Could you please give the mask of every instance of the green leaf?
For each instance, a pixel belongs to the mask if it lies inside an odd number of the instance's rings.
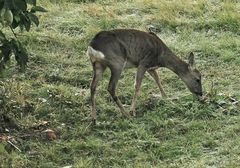
[[[29,19],[37,26],[39,25],[39,21],[38,17],[34,14],[29,12],[28,15]]]
[[[20,19],[19,15],[14,15],[14,19],[15,19],[17,23],[18,21],[19,23]]]
[[[6,9],[12,9],[13,5],[13,4],[12,0],[5,0],[4,2],[4,6],[2,6]]]
[[[24,23],[24,24],[26,31],[30,31],[31,23],[31,21],[30,20],[26,20]]]
[[[27,4],[25,0],[11,0],[13,1],[13,5],[15,9],[25,11],[27,10]]]
[[[3,56],[3,62],[5,63],[9,61],[10,60],[11,52],[12,54],[12,49],[11,45],[9,41],[5,40],[2,46],[0,46],[0,49]]]
[[[4,61],[0,61],[0,77],[3,77],[4,76],[4,72],[5,66],[3,62]]]
[[[25,27],[26,31],[29,31],[31,26],[31,21],[28,16],[27,13],[22,13],[21,15],[20,13],[20,18],[21,22],[20,20],[20,26],[23,25]]]
[[[0,11],[2,9],[4,5],[4,1],[2,0],[0,0]]]
[[[48,11],[44,8],[40,6],[33,6],[31,9],[32,14],[33,13],[38,12],[46,12]]]
[[[36,0],[26,0],[27,3],[32,5],[36,6]]]
[[[6,38],[2,31],[0,29],[0,41],[2,42],[6,40]]]
[[[11,40],[13,41],[11,41],[14,48],[14,50],[15,60],[16,60],[18,65],[20,66],[20,70],[21,72],[25,71],[27,64],[28,60],[28,56],[27,51],[20,42],[14,39]]]
[[[18,27],[20,22],[20,18],[18,21],[18,19],[14,19],[16,18],[14,17],[12,25],[13,30],[14,29]]]
[[[10,26],[13,22],[13,15],[11,10],[8,9],[7,8],[3,14],[1,12],[2,21],[3,19],[3,25]]]

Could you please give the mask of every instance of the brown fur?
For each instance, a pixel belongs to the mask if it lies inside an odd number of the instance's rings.
[[[109,83],[108,90],[112,97],[119,107],[121,111],[124,115],[128,115],[128,114],[123,107],[115,92],[116,86],[122,71],[125,68],[129,68],[136,67],[137,69],[135,87],[135,91],[131,107],[131,110],[135,116],[135,109],[137,96],[138,96],[142,80],[143,77],[146,71],[153,77],[157,84],[163,96],[165,96],[165,93],[160,82],[160,79],[156,71],[157,67],[165,67],[171,70],[179,76],[185,83],[191,92],[199,96],[203,95],[202,94],[201,75],[194,67],[194,57],[192,53],[190,54],[189,59],[189,64],[185,62],[175,55],[163,42],[156,34],[141,31],[132,29],[116,29],[114,30],[106,31],[102,31],[97,34],[92,40],[89,45],[93,49],[103,54],[104,58],[96,60],[93,63],[94,74],[92,83],[91,84],[91,95],[93,120],[97,119],[96,118],[95,91],[102,74],[107,67],[109,67],[111,71],[111,78]]]

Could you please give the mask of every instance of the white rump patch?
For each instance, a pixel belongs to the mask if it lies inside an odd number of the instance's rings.
[[[104,54],[100,51],[96,50],[90,46],[88,46],[87,54],[90,58],[92,63],[97,62],[95,61],[103,60],[105,58]]]

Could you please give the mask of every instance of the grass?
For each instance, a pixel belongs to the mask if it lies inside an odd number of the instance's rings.
[[[41,25],[29,33],[22,33],[19,37],[27,47],[30,54],[30,59],[27,71],[21,75],[12,64],[6,72],[0,83],[0,129],[1,137],[11,136],[10,141],[22,151],[20,152],[5,141],[0,142],[0,167],[39,167],[46,168],[70,166],[77,167],[202,167],[240,167],[240,124],[240,109],[238,101],[240,97],[240,68],[240,40],[239,35],[240,21],[240,3],[236,1],[208,1],[202,0],[194,1],[188,1],[130,0],[112,0],[82,3],[76,0],[45,1],[39,3],[50,11],[40,15]],[[137,106],[137,117],[127,119],[123,117],[111,99],[106,89],[110,75],[109,70],[105,73],[98,90],[97,102],[98,118],[98,126],[92,126],[90,120],[89,87],[92,76],[92,70],[89,60],[85,54],[87,46],[92,37],[100,30],[119,28],[131,28],[146,30],[150,26],[167,45],[179,56],[184,59],[191,51],[195,53],[197,65],[203,74],[203,82],[205,93],[213,89],[207,103],[201,104],[193,98],[183,83],[175,74],[165,69],[159,69],[163,85],[169,98],[165,100],[159,98],[158,88],[149,75],[145,76]],[[133,94],[133,83],[135,70],[126,70],[123,74],[118,86],[118,94],[122,102],[129,105]],[[52,141],[48,140],[42,130],[52,129],[58,137]]]

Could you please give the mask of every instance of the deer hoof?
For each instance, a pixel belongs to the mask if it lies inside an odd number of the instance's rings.
[[[92,119],[92,123],[95,127],[96,125],[96,119]]]
[[[130,110],[130,115],[134,117],[136,117],[136,111],[134,110]]]

